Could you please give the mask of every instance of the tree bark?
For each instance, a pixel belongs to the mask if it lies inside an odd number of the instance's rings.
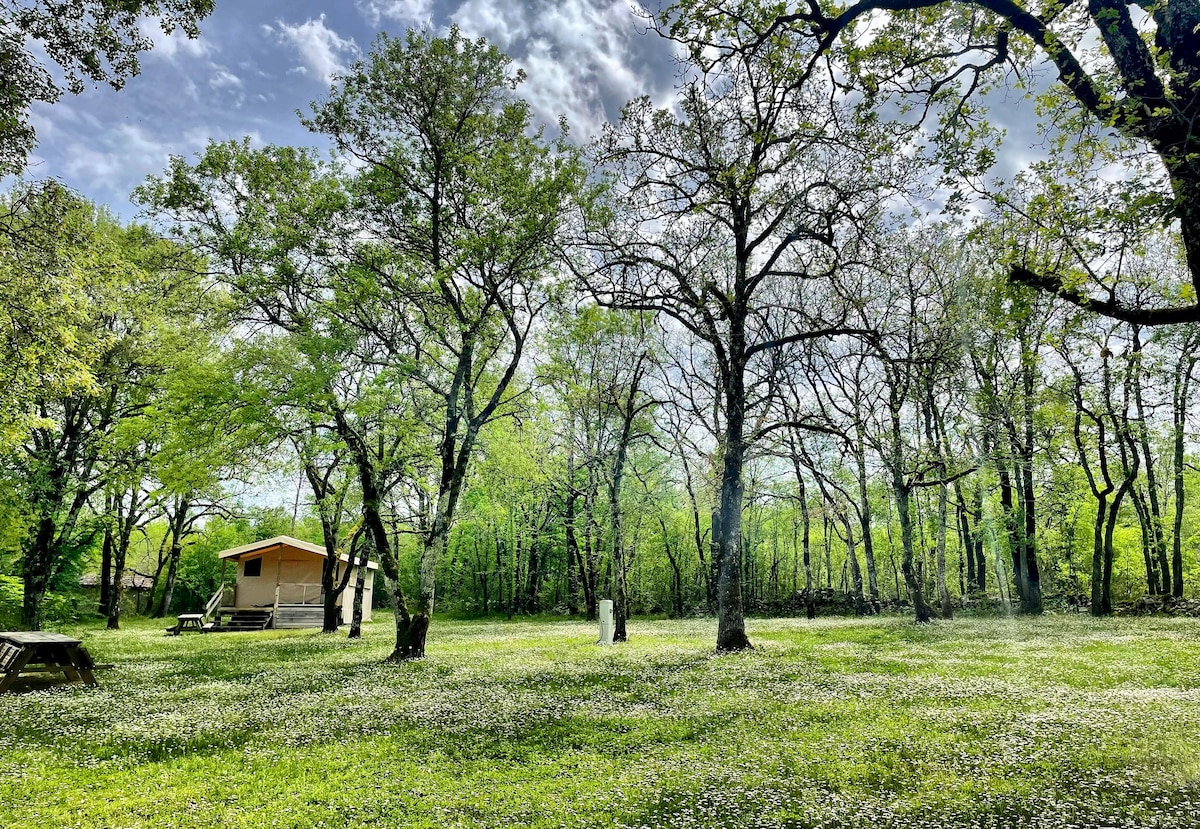
[[[350,546],[350,557],[351,561],[357,560],[357,566],[355,584],[353,596],[352,617],[348,638],[353,639],[361,638],[364,612],[364,599],[366,578],[368,574],[368,559],[365,548],[357,558],[354,554],[358,545],[352,542]]]
[[[862,573],[860,564],[857,558],[855,537],[852,522],[847,511],[843,516],[843,525],[846,530],[846,548],[847,562],[850,574],[851,592],[854,600],[855,612],[858,616],[867,615],[870,611],[864,595]]]
[[[387,661],[404,661],[422,656],[425,630],[416,628],[401,587],[397,560],[382,515],[382,501],[376,469],[367,445],[352,426],[341,408],[334,406],[333,413],[337,432],[347,446],[355,465],[361,490],[363,523],[374,547],[395,601],[395,645]],[[414,640],[422,644],[419,654],[414,647]]]
[[[575,483],[574,419],[572,416],[570,423],[569,444],[566,474],[564,516],[563,520],[567,557],[567,604],[569,617],[577,615],[579,610],[578,601],[581,590],[581,577],[583,573],[582,561],[575,529],[576,504],[580,496]]]
[[[860,530],[863,542],[871,606],[872,612],[878,613],[880,609],[880,594],[878,582],[876,561],[871,526],[872,522],[865,457],[865,446],[862,435],[862,427],[860,422],[856,427],[858,434],[855,449],[855,457],[858,481]]]
[[[107,618],[111,613],[111,601],[113,570],[112,552],[113,548],[113,530],[110,524],[106,524],[103,535],[100,574],[100,593],[98,605],[98,613]],[[111,516],[114,510],[112,497],[107,495],[105,506],[106,515]]]
[[[710,565],[702,530],[699,504],[695,490],[691,470],[681,443],[675,443],[683,466],[685,488],[688,495],[692,524],[693,541],[697,551],[700,572],[704,587],[705,600],[707,612],[711,614],[716,612],[716,581],[714,577],[714,568]]]
[[[802,556],[805,579],[804,595],[807,619],[816,618],[813,574],[811,563],[811,520],[805,484],[797,462],[795,468],[797,477],[801,516],[802,530]]]
[[[744,454],[743,437],[744,395],[740,368],[726,395],[726,426],[722,469],[718,529],[714,532],[718,577],[717,581],[718,621],[717,648],[719,652],[744,650],[752,647],[745,630],[741,583],[742,547],[742,518],[743,490],[742,473]]]
[[[1145,471],[1147,496],[1141,511],[1146,513],[1143,535],[1147,543],[1147,559],[1152,567],[1146,571],[1150,582],[1150,569],[1156,569],[1152,594],[1170,595],[1171,591],[1171,565],[1168,556],[1156,466],[1150,444],[1145,408],[1142,377],[1144,370],[1142,344],[1139,326],[1132,326],[1132,356],[1130,368],[1137,423],[1137,444],[1132,451],[1140,450],[1142,457],[1141,463]],[[1136,500],[1141,501],[1140,495]]]
[[[112,578],[106,622],[106,628],[110,630],[119,630],[122,607],[124,584],[123,586],[128,551],[130,547],[133,533],[141,518],[141,509],[149,499],[148,495],[145,501],[139,499],[139,486],[130,487],[130,501],[128,510],[124,509],[122,500],[119,496],[113,499],[114,511],[117,519],[116,532],[112,539]]]
[[[94,407],[91,397],[72,397],[65,402],[61,430],[34,429],[26,461],[33,469],[28,491],[35,519],[33,532],[22,546],[22,577],[23,581],[22,624],[28,630],[40,630],[43,623],[43,602],[63,553],[64,542],[69,539],[87,502],[91,476],[97,449],[88,442],[88,432],[103,432],[112,418],[113,396],[111,392],[96,424],[88,422]],[[39,413],[44,417],[48,416],[47,404],[42,401]]]
[[[191,496],[181,496],[174,497],[173,510],[170,516],[169,531],[171,539],[168,556],[166,576],[160,599],[152,616],[156,618],[163,618],[171,612],[174,589],[182,553],[183,539],[187,531],[188,514],[192,506]]]
[[[1196,343],[1196,337],[1194,333],[1186,339],[1183,356],[1177,365],[1174,380],[1172,397],[1174,505],[1173,540],[1171,570],[1172,578],[1171,593],[1174,598],[1182,598],[1184,593],[1182,539],[1182,530],[1185,500],[1184,476],[1185,460],[1185,432],[1192,374],[1198,359],[1192,352]]]
[[[1037,534],[1034,479],[1034,400],[1036,381],[1036,347],[1028,341],[1028,332],[1023,328],[1020,339],[1021,359],[1020,366],[1023,396],[1022,415],[1022,438],[1017,445],[1019,462],[1022,527],[1020,561],[1024,591],[1021,597],[1021,609],[1024,614],[1040,615],[1043,611],[1043,601],[1037,552]]]
[[[621,425],[611,472],[609,495],[612,530],[612,555],[614,575],[614,642],[627,642],[626,624],[628,612],[628,598],[626,586],[626,574],[624,524],[624,515],[621,503],[622,487],[629,449],[632,439],[634,421],[639,409],[637,402],[646,354],[640,354],[628,385],[625,401],[617,401]]]
[[[951,619],[953,615],[953,608],[946,578],[946,551],[948,511],[947,507],[948,497],[948,488],[946,484],[939,484],[938,489],[938,502],[937,511],[938,519],[936,545],[936,551],[937,585],[941,614],[944,619]]]

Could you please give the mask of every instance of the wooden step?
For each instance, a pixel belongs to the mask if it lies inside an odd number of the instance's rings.
[[[272,619],[272,610],[234,610],[228,618],[223,620],[221,626],[212,628],[214,632],[220,632],[261,631],[270,626]]]

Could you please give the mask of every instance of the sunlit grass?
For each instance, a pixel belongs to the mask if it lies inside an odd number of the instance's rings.
[[[0,827],[37,827],[597,826],[744,827],[1194,827],[1200,824],[1200,623],[1187,620],[966,619],[918,628],[904,619],[751,621],[752,653],[714,656],[712,621],[633,622],[628,645],[595,647],[593,626],[570,622],[435,622],[428,660],[407,665],[384,664],[390,645],[388,620],[375,621],[362,643],[303,631],[171,637],[149,623],[125,631],[79,630],[97,661],[111,663],[99,690],[71,686],[0,697]]]

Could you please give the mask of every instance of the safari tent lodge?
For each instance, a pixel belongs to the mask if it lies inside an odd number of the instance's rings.
[[[324,547],[286,536],[272,538],[225,550],[219,554],[222,564],[222,581],[230,561],[236,566],[236,583],[232,590],[225,589],[221,597],[220,617],[229,628],[244,627],[248,629],[321,627],[323,619],[323,595],[321,587],[321,573],[326,554]],[[342,577],[346,566],[352,567],[347,585],[338,600],[344,623],[352,622],[354,588],[358,574],[358,565],[351,565],[348,556],[339,557],[338,580]],[[373,576],[379,565],[368,561],[363,596],[363,621],[370,621],[373,593]]]

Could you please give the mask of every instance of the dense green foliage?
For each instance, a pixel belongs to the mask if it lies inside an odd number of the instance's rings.
[[[618,648],[596,647],[594,626],[559,622],[443,622],[437,649],[424,661],[398,666],[382,662],[391,647],[389,624],[375,621],[361,642],[297,632],[163,638],[160,629],[142,624],[120,632],[81,630],[98,661],[112,663],[98,690],[66,687],[0,698],[0,824],[15,829],[49,826],[266,827],[446,826],[899,827],[1033,826],[1188,827],[1200,820],[1200,634],[1194,621],[1101,621],[1059,616],[1045,619],[964,620],[920,628],[900,619],[751,623],[755,651],[714,657],[708,622],[639,622],[637,638]]]
[[[1136,124],[1108,142],[1090,119],[1079,141],[1051,141],[1046,158],[1007,182],[982,189],[997,135],[975,118],[969,84],[911,85],[921,54],[890,51],[896,33],[946,12],[932,1],[860,49],[845,47],[770,6],[695,24],[709,4],[682,4],[660,23],[681,49],[679,101],[665,109],[639,98],[586,150],[534,123],[508,56],[453,29],[380,38],[303,121],[337,146],[334,160],[304,148],[213,142],[195,159],[175,158],[135,193],[157,225],[125,227],[59,186],[19,186],[6,198],[0,237],[6,396],[0,407],[0,566],[23,580],[22,624],[35,627],[86,570],[102,573],[98,611],[120,625],[122,573],[152,578],[155,616],[196,608],[218,585],[217,551],[266,531],[243,521],[264,501],[287,505],[276,529],[326,546],[326,627],[331,627],[336,553],[377,557],[397,610],[396,659],[420,657],[435,606],[462,614],[595,614],[599,598],[615,597],[619,640],[631,614],[717,615],[719,650],[747,647],[743,616],[910,608],[919,622],[960,609],[1178,609],[1197,593],[1194,377],[1200,341],[1194,322],[1156,328],[1094,315],[1012,279],[1018,266],[1065,280],[1071,292],[1105,292],[1123,308],[1187,300],[1188,235],[1158,189],[1139,198],[1136,183],[1107,190],[1094,170],[1136,154]],[[845,98],[813,68],[831,62],[867,94]],[[941,119],[933,136],[922,135],[916,111]]]
[[[455,30],[380,37],[302,121],[336,146],[331,161],[312,150],[228,140],[171,163],[134,194],[155,224],[125,226],[58,184],[17,184],[0,203],[0,626],[76,630],[105,669],[100,690],[59,686],[0,698],[0,827],[614,826],[619,827],[1195,827],[1200,819],[1200,625],[1195,616],[1200,528],[1194,382],[1200,355],[1200,177],[1192,122],[1199,108],[1193,0],[1166,0],[1133,24],[1125,7],[1047,3],[1043,18],[993,0],[864,2],[844,10],[686,0],[653,22],[678,47],[679,97],[663,109],[640,97],[586,149],[534,120],[508,56]],[[339,557],[376,557],[386,578],[374,594],[395,612],[345,638],[288,631],[167,638],[156,618],[199,608],[222,588],[221,549],[285,534],[323,545],[323,632],[337,631]],[[76,92],[85,78],[119,85],[146,44],[139,13],[192,33],[211,2],[62,2],[0,8],[0,167],[17,170],[32,140],[25,109],[59,90],[26,49],[38,39]],[[1003,140],[980,116],[976,93],[1016,66],[1019,86],[1039,49],[1066,74],[1037,100],[1049,134],[1046,156],[1005,182],[989,180]],[[591,621],[604,597],[616,600],[616,648],[596,648]],[[81,575],[97,572],[98,595],[80,591]]]
[[[153,41],[140,24],[153,19],[167,35],[179,29],[190,38],[198,36],[198,22],[212,12],[213,0],[40,0],[36,2],[5,2],[0,5],[0,148],[0,174],[20,173],[37,138],[29,116],[31,104],[57,102],[65,89],[78,95],[88,83],[105,83],[119,90],[128,78],[139,73],[138,54],[152,47]]]

